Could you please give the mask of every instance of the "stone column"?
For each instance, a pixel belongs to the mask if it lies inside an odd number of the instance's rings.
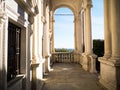
[[[82,14],[78,13],[77,14],[75,17],[75,53],[74,58],[75,62],[80,63],[80,55],[83,51],[82,42],[82,34],[81,21],[81,15]]]
[[[8,27],[8,18],[6,14],[6,5],[5,1],[1,0],[0,3],[0,89],[3,90],[7,90],[7,59],[8,49],[7,51],[8,43],[8,29],[7,31]]]
[[[108,7],[106,6],[109,2],[110,7],[109,5],[110,10],[108,11],[110,11],[109,15],[110,13],[110,18],[109,25],[111,29],[111,33],[112,45],[111,44],[112,48],[112,55],[111,57],[107,59],[101,58],[99,59],[101,67],[100,65],[100,83],[108,89],[111,90],[120,90],[120,76],[119,78],[120,74],[120,32],[119,28],[120,30],[120,24],[119,26],[120,20],[120,10],[119,12],[120,5],[120,1],[118,0],[104,0],[104,9],[105,9]],[[105,14],[106,15],[109,13]]]
[[[79,52],[78,51],[78,24],[77,26],[78,22],[78,17],[79,16],[75,15],[74,20],[74,24],[75,28],[74,26],[75,34],[74,32],[75,36],[74,34],[75,44],[75,53]]]
[[[32,49],[33,53],[33,58],[32,63],[36,63],[37,61],[37,51],[38,47],[37,49],[38,45],[37,38],[38,37],[37,30],[37,24],[34,22],[37,22],[37,16],[34,17],[33,32],[33,51]]]
[[[96,56],[97,55],[93,54],[92,47],[92,37],[91,22],[91,13],[92,1],[90,0],[84,0],[84,35],[85,49],[85,53],[83,55],[82,67],[83,69],[92,73],[95,73],[96,71],[96,62],[95,64],[96,60]]]
[[[36,90],[41,89],[41,88],[43,85],[42,78],[43,80],[43,65],[42,50],[43,50],[42,47],[42,41],[43,27],[43,22],[41,21],[44,21],[42,17],[41,18],[42,14],[41,16],[42,11],[41,11],[42,9],[41,8],[42,2],[41,0],[38,0],[37,5],[39,6],[37,7],[41,9],[41,10],[39,10],[39,13],[34,17],[33,30],[32,41],[33,39],[32,44],[33,44],[32,47],[33,45],[32,50],[33,58],[31,66],[32,74],[32,79],[31,84],[32,82],[31,86],[33,87],[30,87],[34,90]]]
[[[119,59],[120,59],[120,23],[119,25],[120,21],[120,1],[118,0],[111,0],[111,26],[112,40],[112,58]]]
[[[85,27],[85,32],[84,30],[85,36],[85,53],[90,54],[92,54],[92,37],[91,24],[91,9],[92,5],[90,4],[88,4],[85,8],[85,25],[84,23]]]
[[[54,16],[53,17],[54,13],[52,11],[52,17],[51,15],[52,19],[52,23],[51,21],[52,25],[52,28],[51,26],[52,30],[52,53],[54,53],[55,52],[54,47],[54,21],[55,23]]]
[[[7,50],[8,40],[7,41],[8,37],[8,29],[7,31],[8,25],[8,19],[4,11],[2,12],[0,12],[0,89],[3,90],[7,90],[7,54],[8,54]],[[4,4],[3,2],[2,4]],[[1,4],[0,6],[1,8]]]
[[[82,39],[83,34],[82,30],[82,26],[81,22],[82,24],[81,17],[81,13],[79,13],[78,20],[78,25],[77,23],[78,27],[78,43],[79,41],[78,46],[78,52],[81,53],[83,52],[82,41],[83,37]]]
[[[111,51],[112,53],[111,48],[112,48],[111,45],[111,30],[110,25],[111,27],[110,22],[110,5],[109,0],[104,0],[104,56],[105,58],[109,58],[111,55]]]

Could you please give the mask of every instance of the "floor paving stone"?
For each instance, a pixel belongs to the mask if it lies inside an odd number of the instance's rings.
[[[102,87],[98,82],[98,78],[97,74],[92,74],[87,72],[83,70],[79,64],[71,63],[57,63],[55,64],[54,64],[52,68],[53,68],[53,71],[52,71],[47,75],[44,76],[45,82],[44,86],[43,86],[42,90],[104,90],[106,89]]]

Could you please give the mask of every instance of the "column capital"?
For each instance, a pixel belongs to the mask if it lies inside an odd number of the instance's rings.
[[[92,4],[92,0],[84,0],[84,7],[83,5],[84,9],[88,9],[86,8],[90,9],[93,5]]]
[[[52,18],[52,22],[55,22],[54,18],[53,20]]]

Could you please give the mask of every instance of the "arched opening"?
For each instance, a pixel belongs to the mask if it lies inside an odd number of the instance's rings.
[[[69,8],[65,7],[63,7],[56,9],[56,11],[54,13],[54,21],[55,19],[54,28],[54,46],[55,50],[62,49],[69,50],[73,50],[74,48],[74,21],[73,23],[74,19],[74,15],[73,13]]]

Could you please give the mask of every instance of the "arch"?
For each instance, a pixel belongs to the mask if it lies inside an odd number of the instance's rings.
[[[82,0],[81,1],[79,0],[63,0],[59,1],[55,0],[51,0],[51,12],[52,10],[54,14],[55,10],[61,7],[66,7],[70,9],[70,11],[71,9],[75,17],[77,14],[77,12],[78,14],[80,10],[82,5]]]
[[[63,5],[59,5],[55,7],[52,9],[52,10],[54,14],[56,10],[62,7],[65,7],[71,10],[74,16],[75,16],[75,12],[74,8],[69,5],[61,4]]]
[[[56,10],[54,13],[54,21],[55,19],[54,28],[54,40],[55,44],[54,42],[55,47],[53,48],[68,48],[69,49],[70,48],[75,49],[74,45],[75,46],[74,38],[75,39],[74,35],[75,31],[74,28],[75,26],[73,20],[74,22],[74,16],[72,10],[67,7],[61,7],[57,9]],[[63,14],[61,13],[71,14],[72,16],[67,15],[69,16],[66,16],[62,15],[58,16],[56,15],[59,14]],[[71,38],[71,41],[69,41],[69,38]],[[69,27],[70,25],[71,27],[72,28]],[[69,34],[69,35],[66,34],[70,33]],[[59,38],[57,37],[59,36]],[[61,20],[63,21],[60,21]],[[59,35],[58,34],[59,32]]]

